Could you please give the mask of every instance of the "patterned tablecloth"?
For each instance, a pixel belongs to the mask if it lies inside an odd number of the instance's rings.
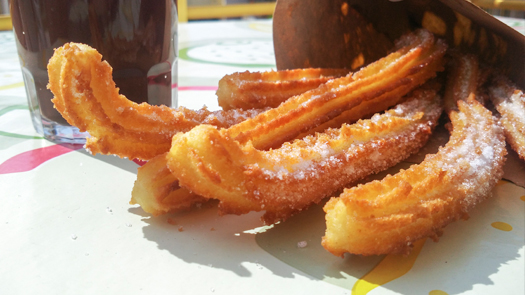
[[[470,219],[449,225],[439,243],[421,240],[409,257],[394,256],[364,257],[348,255],[342,258],[332,256],[321,247],[320,240],[324,232],[324,217],[321,207],[316,206],[263,233],[253,234],[260,225],[259,213],[236,216],[217,216],[216,208],[202,208],[196,211],[157,217],[144,213],[142,209],[128,204],[138,165],[131,161],[110,156],[92,156],[77,147],[55,145],[36,134],[30,121],[13,32],[0,32],[0,208],[0,294],[316,294],[524,294],[525,247],[524,242],[525,189],[505,179],[494,189],[494,196],[473,210]],[[206,104],[210,109],[218,109],[214,93],[219,79],[225,74],[248,70],[257,71],[275,68],[272,42],[271,21],[228,21],[224,22],[198,22],[180,25],[179,104],[191,108],[199,108]],[[502,18],[504,22],[525,34],[525,20]]]

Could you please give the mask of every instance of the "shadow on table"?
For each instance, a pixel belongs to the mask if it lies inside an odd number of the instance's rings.
[[[143,221],[148,224],[143,229],[144,237],[157,244],[159,249],[165,250],[188,263],[228,270],[242,277],[251,277],[254,272],[265,269],[269,270],[275,275],[288,278],[306,274],[314,280],[321,280],[351,290],[357,280],[375,268],[384,256],[363,257],[356,255],[347,255],[343,258],[333,256],[322,248],[321,239],[325,230],[324,213],[321,205],[317,205],[263,232],[255,234],[249,231],[262,226],[260,219],[261,213],[252,213],[240,216],[231,215],[219,216],[215,204],[210,203],[197,210],[151,218],[139,208],[131,208],[129,212],[146,217]],[[456,294],[471,290],[477,285],[495,285],[490,276],[498,272],[500,268],[519,257],[519,251],[523,245],[523,238],[515,233],[500,232],[490,226],[493,218],[511,215],[508,204],[499,196],[485,201],[472,211],[471,218],[467,221],[458,221],[448,226],[440,242],[427,241],[414,265],[418,271],[408,272],[405,276],[389,283],[384,287],[403,294],[426,294],[435,289],[443,290],[449,294]],[[501,239],[494,238],[501,234]],[[401,166],[406,169],[406,163]]]
[[[219,216],[215,201],[204,204],[201,208],[192,210],[192,211],[142,219],[147,225],[143,227],[144,237],[157,244],[159,249],[168,251],[172,254],[190,264],[196,264],[209,267],[218,268],[230,271],[241,277],[251,277],[254,271],[262,270],[264,268],[271,270],[273,274],[284,277],[293,278],[296,271],[292,268],[283,265],[259,249],[255,241],[255,235],[246,231],[262,226],[260,219],[260,213],[252,213],[240,216],[231,215]],[[147,216],[141,208],[130,208],[130,213]]]
[[[428,240],[416,264],[418,264],[418,271],[409,273],[411,281],[425,282],[425,284],[415,284],[407,290],[401,281],[390,284],[389,289],[405,294],[426,294],[430,291],[436,289],[442,290],[449,294],[460,294],[467,291],[473,291],[476,285],[492,286],[496,285],[495,278],[499,286],[512,290],[507,284],[514,281],[512,277],[504,278],[501,274],[495,277],[494,274],[500,272],[508,274],[515,273],[516,269],[509,269],[508,265],[516,265],[516,260],[521,256],[519,252],[522,248],[524,243],[523,228],[523,215],[510,207],[520,205],[519,196],[509,195],[498,195],[483,202],[470,212],[470,217],[467,221],[459,220],[446,227],[443,235],[437,243]],[[502,231],[494,228],[490,224],[496,221],[506,221],[514,225],[514,230],[509,232]],[[519,274],[515,279],[519,281]],[[514,200],[509,202],[510,197]]]
[[[324,213],[321,205],[317,205],[265,231],[255,234],[253,230],[262,226],[260,219],[261,213],[252,213],[240,216],[231,215],[219,216],[216,203],[211,202],[196,210],[163,216],[152,217],[140,208],[129,208],[130,213],[142,216],[147,225],[143,227],[144,238],[155,243],[159,249],[165,250],[188,263],[230,271],[241,277],[250,277],[257,271],[269,270],[275,275],[287,278],[308,274],[312,280],[322,280],[351,290],[357,280],[373,270],[385,256],[364,257],[356,255],[347,255],[343,258],[333,256],[322,248],[321,239],[325,230]],[[402,294],[426,294],[435,289],[443,290],[449,294],[459,294],[474,289],[475,284],[488,286],[496,284],[490,277],[498,272],[500,268],[520,257],[519,251],[523,245],[523,237],[515,232],[501,232],[489,226],[499,216],[516,216],[512,212],[512,206],[507,199],[499,195],[482,203],[471,212],[471,218],[467,221],[457,221],[447,227],[441,240],[437,244],[428,239],[413,267],[418,270],[409,272],[403,277],[390,282],[383,287]],[[135,162],[113,156],[91,155],[82,149],[80,152],[132,173],[136,174],[138,166]],[[379,174],[374,178],[381,178],[387,173],[393,173],[400,168],[406,168],[411,164],[403,163],[384,173]],[[517,231],[524,230],[517,227]]]

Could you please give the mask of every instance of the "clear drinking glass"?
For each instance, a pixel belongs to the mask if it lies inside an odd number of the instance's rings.
[[[97,49],[113,68],[113,78],[121,93],[129,99],[138,103],[145,102],[150,104],[177,107],[177,59],[178,55],[177,36],[177,12],[175,0],[11,0],[11,16],[32,120],[36,131],[50,140],[61,143],[83,143],[88,135],[69,125],[55,109],[51,101],[53,94],[46,87],[48,83],[47,64],[55,49],[68,42],[75,42],[87,44]]]

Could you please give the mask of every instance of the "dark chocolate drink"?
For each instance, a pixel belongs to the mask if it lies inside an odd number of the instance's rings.
[[[45,87],[48,83],[47,64],[53,53],[53,49],[59,47],[68,42],[77,42],[87,44],[97,49],[113,68],[113,78],[122,95],[136,102],[147,102],[151,104],[173,106],[176,102],[176,91],[172,91],[172,85],[176,88],[176,76],[172,78],[172,70],[176,75],[176,62],[177,46],[176,42],[177,20],[175,2],[171,0],[11,0],[11,14],[30,108],[33,113],[39,111],[45,129],[46,122],[53,122],[67,126],[67,122],[62,117],[53,107],[51,100],[54,95]]]

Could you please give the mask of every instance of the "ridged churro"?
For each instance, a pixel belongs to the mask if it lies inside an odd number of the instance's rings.
[[[230,74],[223,77],[219,82],[219,86],[217,91],[218,103],[223,110],[238,109],[247,109],[272,107],[276,107],[284,101],[292,96],[299,95],[309,90],[314,89],[332,79],[350,74],[348,69],[318,69],[309,68],[307,69],[301,69],[261,72],[243,72]]]
[[[211,112],[205,108],[195,111],[181,107],[174,109],[164,106],[155,106],[144,103],[138,104],[119,94],[112,77],[112,69],[108,63],[102,60],[102,56],[94,49],[84,44],[68,43],[56,50],[48,65],[50,81],[48,86],[55,96],[53,100],[55,107],[69,123],[83,132],[87,131],[91,137],[87,139],[86,148],[93,153],[112,154],[131,159],[136,158],[146,160],[150,159],[169,150],[172,136],[176,133],[187,131],[200,124],[210,124],[220,127],[227,127],[240,122],[261,112],[263,110],[236,110]]]
[[[393,138],[399,136],[393,126],[374,127],[379,134],[365,133],[360,127],[344,126],[338,131],[331,130],[284,145],[276,149],[264,150],[277,146],[307,131],[342,115],[366,102],[391,96],[402,96],[412,88],[422,83],[419,79],[411,79],[414,74],[424,72],[427,64],[434,64],[443,57],[446,46],[426,31],[420,30],[402,37],[402,47],[388,56],[362,69],[353,75],[332,80],[315,89],[289,99],[278,107],[227,129],[220,130],[208,125],[200,125],[185,133],[179,133],[173,137],[172,147],[167,156],[168,166],[181,185],[203,197],[219,199],[221,213],[243,214],[252,211],[266,211],[264,221],[270,223],[283,219],[332,193],[343,186],[369,174],[388,168],[413,152],[412,146],[399,142],[390,147],[391,153],[385,158],[378,156],[374,164],[359,163],[365,172],[361,174],[343,173],[356,168],[357,162],[350,161],[352,152],[376,156],[372,147],[379,148],[396,140],[392,139],[382,141],[382,137],[390,136],[379,131],[388,130]],[[330,157],[340,159],[333,166],[319,167],[323,172],[314,177],[307,177],[309,169],[328,161]],[[356,132],[356,141],[371,144],[368,148],[362,150],[357,146],[353,146],[352,132]],[[420,135],[416,127],[414,144],[419,147],[422,143],[416,140]],[[436,74],[436,66],[430,67],[427,78]],[[306,173],[303,178],[296,177],[296,168]],[[418,129],[428,136],[428,129]],[[326,150],[316,150],[321,146],[327,146]],[[284,181],[279,178],[292,174]],[[396,146],[398,153],[395,157]]]
[[[525,94],[508,80],[508,78],[502,76],[498,76],[489,88],[489,95],[491,100],[501,117],[500,121],[504,130],[505,136],[507,141],[514,151],[515,150],[521,159],[525,161]]]
[[[458,219],[468,217],[468,211],[490,195],[492,189],[502,176],[506,153],[503,131],[490,111],[477,101],[475,95],[478,68],[476,59],[471,56],[463,56],[454,61],[453,72],[449,77],[445,100],[452,126],[450,141],[437,154],[427,155],[423,162],[379,181],[375,181],[346,190],[338,197],[332,198],[325,206],[327,230],[322,242],[324,247],[333,254],[340,256],[346,252],[364,255],[375,255],[391,253],[408,253],[416,240],[427,237],[437,240],[445,226]]]
[[[299,127],[304,132],[298,133],[296,129],[286,136],[267,136],[265,140],[251,141],[251,145],[260,150],[264,150],[273,147],[278,147],[284,142],[294,136],[301,138],[330,127],[340,127],[343,122],[352,123],[359,119],[382,111],[403,100],[404,94],[430,77],[435,75],[436,71],[442,69],[443,57],[446,49],[446,45],[434,39],[433,35],[424,30],[403,36],[397,43],[397,51],[381,60],[370,65],[353,75],[333,80],[324,85],[301,96],[294,98],[295,102],[287,105],[281,112],[294,111],[299,103],[306,105],[304,101],[311,97],[315,97],[313,104],[317,104],[323,100],[329,99],[332,93],[324,93],[336,89],[342,90],[343,95],[352,95],[352,87],[348,88],[346,84],[354,83],[353,87],[364,87],[367,91],[355,94],[351,105],[346,110],[338,109],[339,115],[332,113],[330,117],[312,119],[318,122],[327,121],[309,130],[303,126]],[[133,190],[131,203],[143,205],[146,211],[153,214],[159,214],[176,211],[187,206],[178,205],[178,198],[184,203],[191,199],[188,195],[183,194],[177,189],[171,191],[161,190],[147,185],[155,182],[147,179],[156,175],[164,175],[164,180],[171,179],[172,188],[180,188],[180,184],[176,173],[170,176],[165,168],[158,166],[158,170],[142,167],[150,173],[138,173],[136,185],[141,185],[141,189]],[[400,70],[400,65],[405,65],[404,74],[399,75],[396,81],[389,80],[387,85],[381,83],[382,79],[390,77]],[[291,118],[286,119],[286,114],[279,118],[279,112],[271,111],[274,118],[274,123],[280,120],[295,120]],[[237,133],[241,137],[246,133],[232,127],[233,133]],[[376,88],[368,89],[365,83],[376,83]],[[224,213],[230,211],[224,209],[226,204],[224,201],[221,206]],[[155,162],[165,161],[164,156],[160,156]],[[267,222],[271,222],[270,213],[266,215]],[[195,198],[195,202],[201,202],[201,198]],[[264,124],[250,123],[260,127]],[[284,209],[282,213],[284,218],[287,214]],[[200,190],[191,189],[192,193]],[[181,191],[189,191],[184,187]],[[407,68],[411,62],[412,68]],[[303,114],[309,110],[302,110]],[[241,128],[252,129],[246,126]],[[357,82],[364,79],[363,83]],[[273,217],[277,219],[281,217]]]
[[[148,161],[146,165],[138,168],[137,177],[132,192],[132,198],[129,204],[140,204],[143,210],[155,216],[161,215],[170,212],[174,212],[188,209],[200,203],[204,203],[207,199],[196,194],[182,187],[180,187],[178,181],[167,167],[166,158],[166,152]]]

